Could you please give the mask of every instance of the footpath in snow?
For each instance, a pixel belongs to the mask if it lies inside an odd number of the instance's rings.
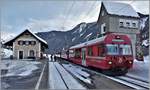
[[[73,77],[70,73],[69,73],[57,62],[49,62],[49,88],[52,89],[85,89],[85,87],[84,87],[74,78]]]
[[[149,82],[149,69],[150,61],[150,57],[149,56],[145,56],[144,58],[144,62],[142,61],[140,61],[134,60],[133,68],[129,70],[130,71],[126,74],[129,76],[140,79],[144,81]]]

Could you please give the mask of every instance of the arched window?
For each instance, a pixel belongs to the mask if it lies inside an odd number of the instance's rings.
[[[36,56],[34,55],[34,53],[35,55],[34,50],[30,50],[30,54],[28,54],[32,57]]]

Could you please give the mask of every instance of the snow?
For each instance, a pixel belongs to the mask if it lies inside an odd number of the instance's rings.
[[[35,34],[33,33],[29,30],[30,33],[34,35],[37,39],[46,44],[48,43],[43,39],[39,37]]]
[[[59,62],[54,62],[54,64],[55,64],[57,68],[60,72],[61,73],[63,78],[69,89],[86,89],[72,77],[60,64],[57,63]]]
[[[104,37],[97,38],[83,43],[70,47],[70,49],[79,48],[80,47],[84,47],[86,45],[90,45],[104,40],[106,36],[102,36]]]
[[[144,56],[144,61],[145,62],[141,61],[134,60],[133,67],[134,68],[131,68],[127,74],[129,76],[131,76],[145,81],[149,82],[149,69],[150,61],[150,57],[148,56]]]
[[[64,83],[63,80],[62,80],[60,75],[59,74],[59,73],[55,67],[53,62],[49,62],[49,85],[50,87],[48,88],[53,89],[67,89],[67,88]]]
[[[12,54],[13,56],[13,51],[8,49],[2,49],[3,55],[4,53],[3,58],[9,58]]]
[[[149,46],[149,40],[147,39],[148,40],[143,40],[142,43],[142,45],[147,46]]]
[[[80,36],[81,37],[84,33],[81,33]]]
[[[53,89],[85,89],[81,84],[77,82],[75,78],[71,77],[73,76],[69,74],[71,73],[69,73],[57,62],[49,62],[49,85],[50,87],[48,88]]]
[[[76,38],[75,36],[72,40],[72,43]]]
[[[6,66],[5,69],[8,69],[8,73],[7,73],[3,76],[27,76],[31,74],[32,74],[33,71],[38,69],[38,66],[37,68],[36,64],[40,64],[40,62],[30,61],[26,61],[12,60],[2,60],[2,64],[4,64]]]
[[[28,31],[39,40],[44,43],[47,44],[47,42],[44,40],[42,38],[38,37],[36,34],[32,33],[29,29]],[[4,44],[11,41],[11,40],[15,39],[18,35],[22,34],[24,31],[22,32],[16,36],[8,40]],[[25,30],[26,31],[26,30]]]
[[[86,26],[86,23],[82,23],[80,26],[79,33],[83,31]]]
[[[143,17],[145,18],[141,18],[140,23],[140,28],[142,31],[145,26],[145,22],[147,21],[148,17]]]
[[[135,17],[139,17],[139,16],[130,4],[120,3],[112,2],[108,1],[104,1],[106,2],[103,2],[104,6],[105,7],[107,12],[110,14],[112,14],[122,16],[128,16]]]
[[[89,34],[85,37],[85,39],[92,35],[92,33]]]
[[[72,34],[76,33],[77,31],[76,29]]]
[[[81,68],[76,67],[70,64],[63,64],[64,67],[71,73],[76,77],[82,81],[86,83],[91,84],[91,79],[89,78],[90,74],[88,74],[88,73],[81,70]]]

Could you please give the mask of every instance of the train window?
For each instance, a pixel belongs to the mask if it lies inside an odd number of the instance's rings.
[[[93,52],[92,47],[89,47],[88,50],[88,56],[92,56],[93,54]]]
[[[118,55],[119,53],[119,48],[117,44],[109,44],[105,45],[107,46],[107,54],[112,55]]]
[[[104,56],[105,54],[105,49],[103,48],[105,48],[103,44],[100,44],[100,46],[98,46],[98,56]]]
[[[75,58],[80,58],[81,50],[75,50]]]
[[[119,50],[121,55],[131,55],[132,54],[131,49],[131,45],[120,45],[120,46]]]

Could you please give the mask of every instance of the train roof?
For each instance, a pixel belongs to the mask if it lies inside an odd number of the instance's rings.
[[[105,36],[91,40],[80,44],[75,45],[75,46],[70,47],[70,49],[80,48],[88,45],[93,45],[91,44],[97,43],[104,40],[105,39],[107,35]]]

